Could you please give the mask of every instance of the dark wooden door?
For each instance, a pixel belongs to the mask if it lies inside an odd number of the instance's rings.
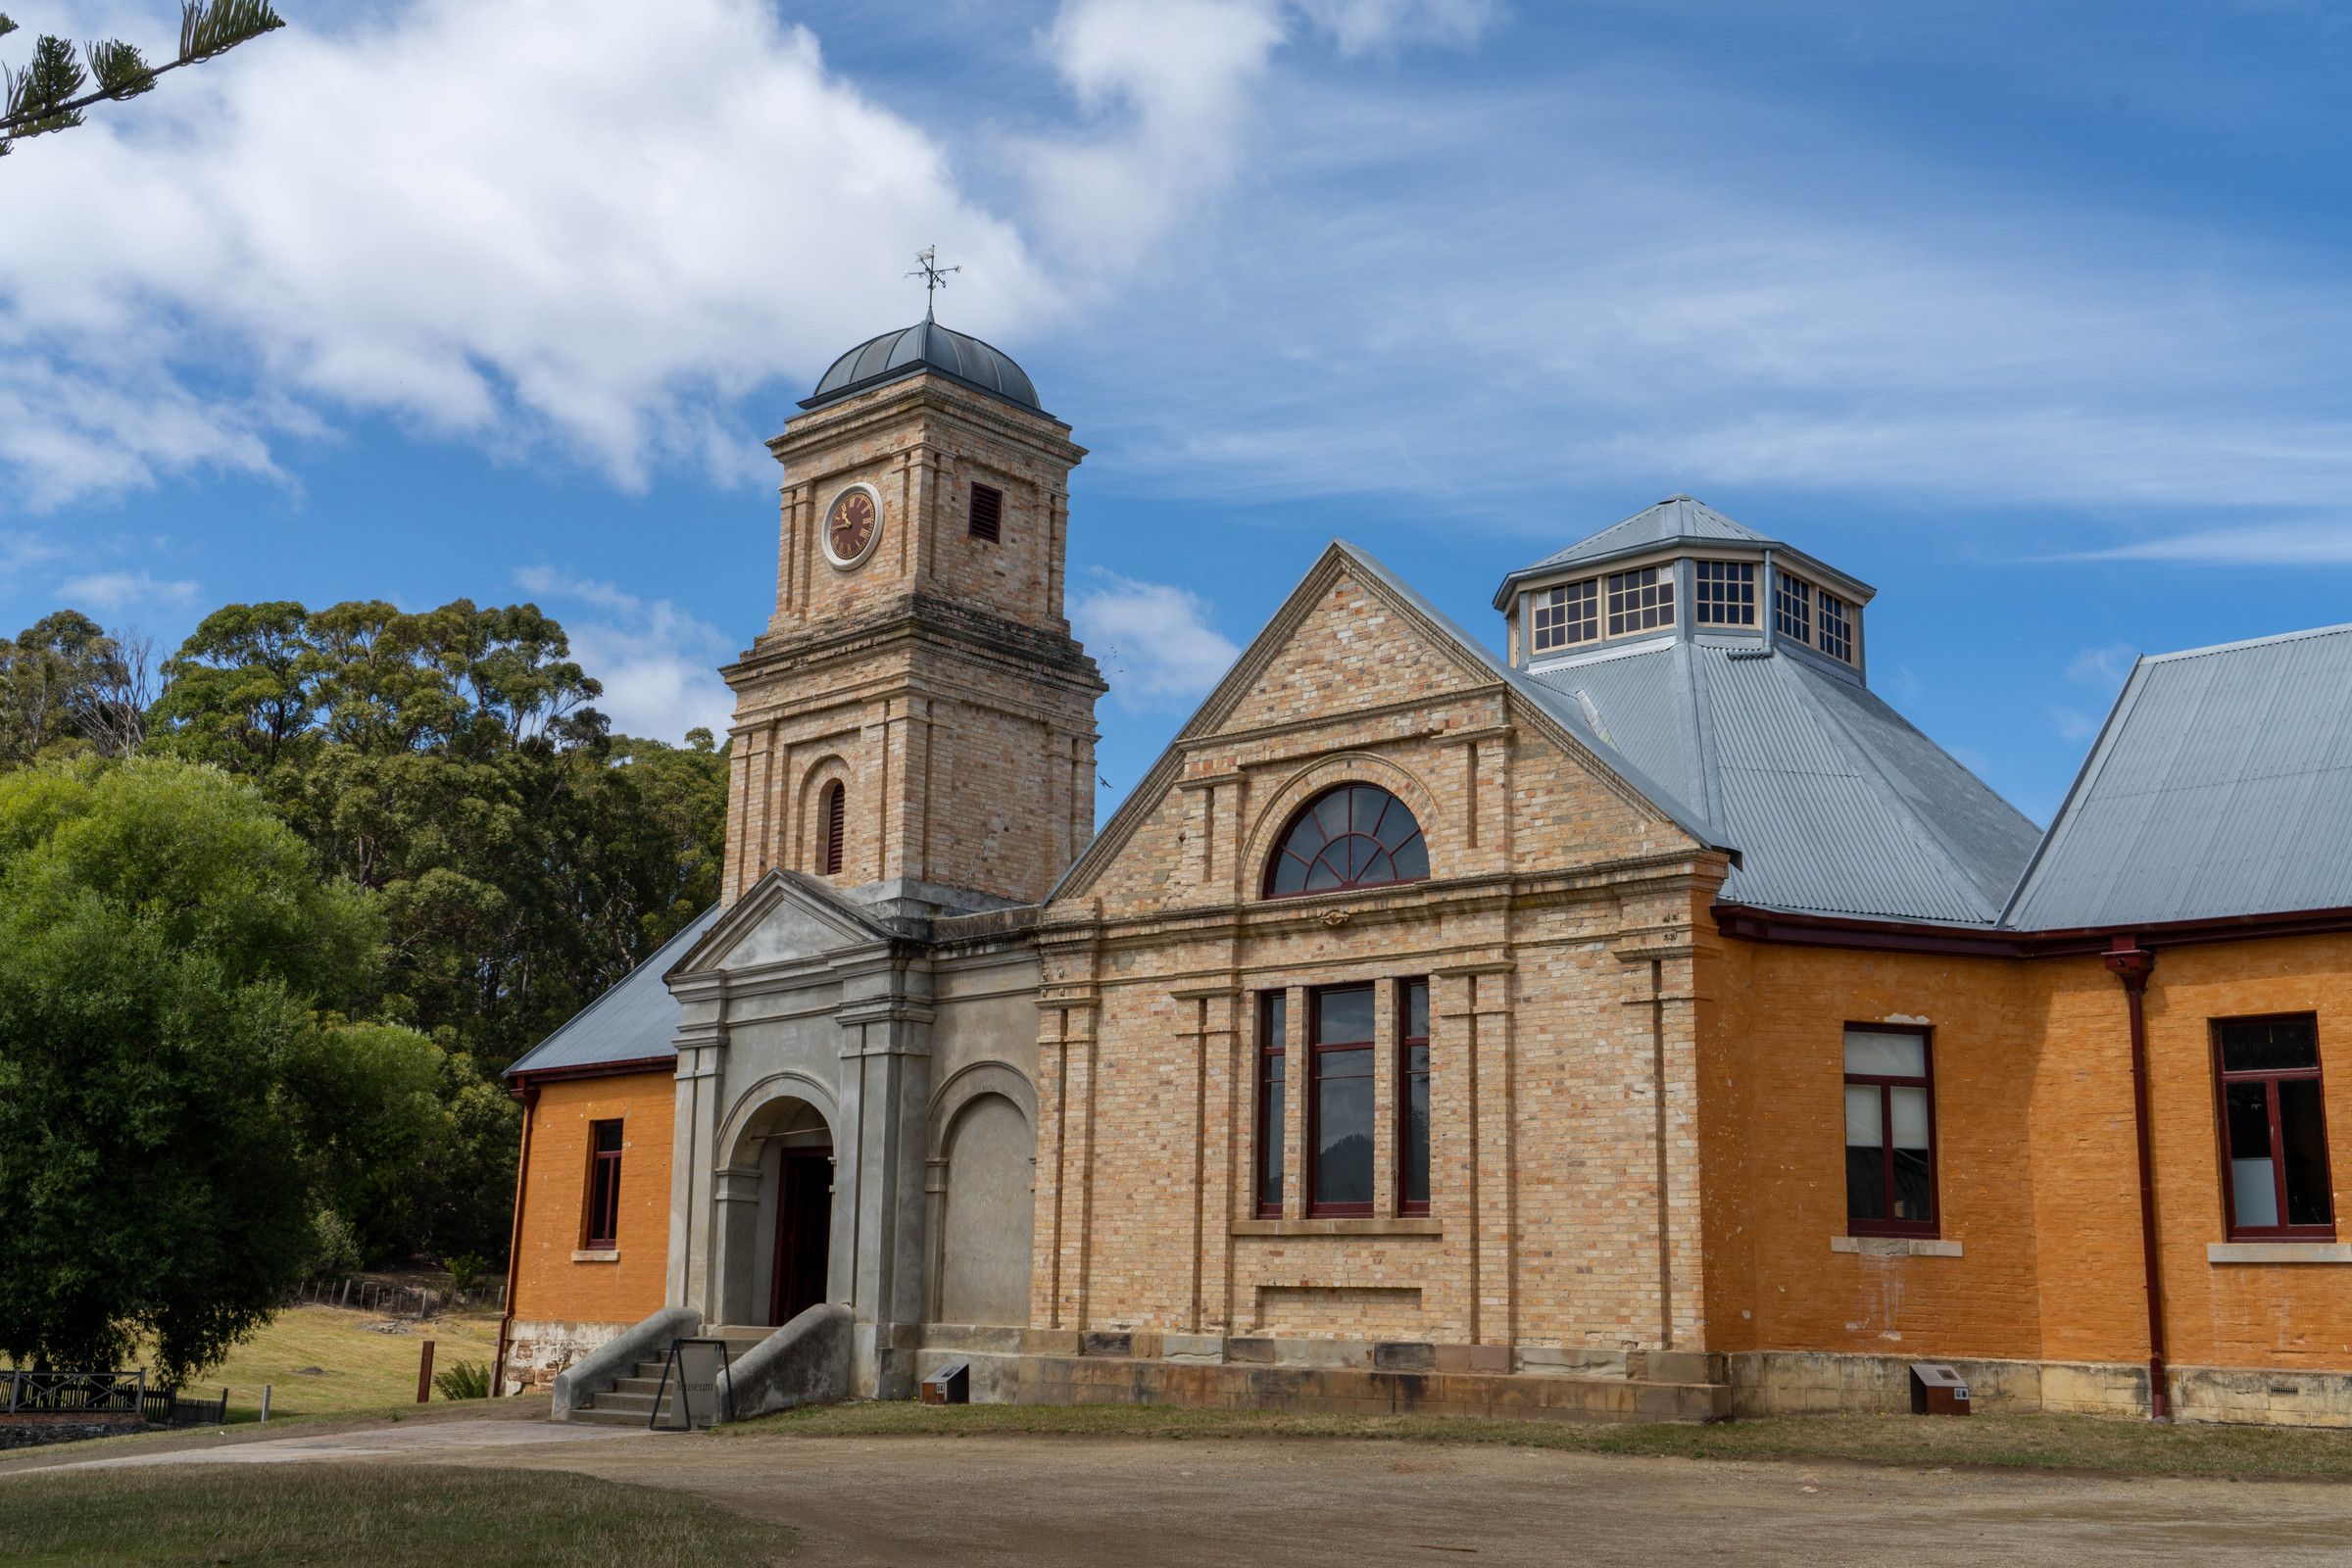
[[[827,1149],[787,1149],[781,1162],[769,1324],[782,1325],[802,1311],[826,1299],[831,1205],[831,1151]]]

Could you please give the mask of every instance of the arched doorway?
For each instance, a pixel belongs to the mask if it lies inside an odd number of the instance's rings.
[[[829,1122],[815,1103],[786,1096],[765,1102],[743,1124],[731,1168],[737,1177],[720,1189],[734,1194],[734,1216],[723,1221],[730,1235],[721,1298],[727,1321],[775,1327],[829,1297],[834,1140]]]
[[[826,1144],[791,1146],[779,1149],[767,1323],[780,1326],[808,1308],[826,1300],[831,1222],[832,1149],[828,1137]]]

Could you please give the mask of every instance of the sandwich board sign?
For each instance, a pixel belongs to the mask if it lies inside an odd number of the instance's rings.
[[[683,1338],[673,1340],[648,1424],[653,1430],[705,1430],[732,1417],[732,1388],[726,1342],[722,1339]],[[665,1426],[662,1421],[663,1405],[673,1386],[678,1390],[673,1422]]]

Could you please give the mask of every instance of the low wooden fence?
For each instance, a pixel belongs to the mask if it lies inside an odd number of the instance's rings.
[[[229,1390],[223,1387],[216,1399],[201,1398],[178,1390],[163,1390],[150,1393],[147,1397],[146,1414],[149,1424],[170,1427],[214,1426],[225,1424]]]
[[[294,1298],[300,1303],[336,1306],[382,1313],[389,1316],[428,1318],[434,1311],[475,1302],[493,1303],[503,1311],[506,1305],[507,1288],[503,1282],[461,1293],[404,1284],[358,1279],[311,1281],[299,1288]]]

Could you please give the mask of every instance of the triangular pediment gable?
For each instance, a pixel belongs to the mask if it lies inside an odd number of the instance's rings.
[[[664,977],[675,978],[808,960],[836,951],[888,940],[893,934],[833,889],[800,873],[773,868],[753,885]]]
[[[1453,695],[1504,687],[1514,708],[1608,789],[1644,813],[1674,823],[1703,846],[1731,849],[1701,815],[1635,768],[1561,698],[1511,668],[1366,552],[1336,539],[1270,619],[1065,876],[1053,900],[1085,893],[1163,806],[1182,777],[1186,753],[1217,735],[1258,726],[1326,703],[1333,718],[1409,692],[1413,699],[1442,704]]]

